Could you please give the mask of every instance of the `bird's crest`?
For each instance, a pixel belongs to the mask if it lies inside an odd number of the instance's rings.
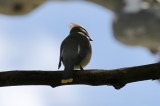
[[[71,29],[75,27],[81,27],[81,26],[75,23],[70,23],[69,25],[70,29]]]

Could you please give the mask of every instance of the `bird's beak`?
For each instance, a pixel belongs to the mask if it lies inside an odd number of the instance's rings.
[[[90,41],[94,41],[90,38],[89,39]]]

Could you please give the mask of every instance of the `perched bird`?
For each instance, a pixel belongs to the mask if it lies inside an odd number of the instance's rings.
[[[71,29],[69,34],[63,41],[60,48],[60,55],[58,69],[61,67],[61,62],[63,63],[64,67],[64,73],[63,77],[61,81],[62,84],[69,83],[71,83],[73,80],[73,70],[75,69],[79,69],[83,70],[83,66],[84,68],[89,62],[91,58],[92,50],[91,46],[90,41],[93,41],[92,40],[89,36],[88,32],[82,27],[79,25],[75,24],[71,24]]]

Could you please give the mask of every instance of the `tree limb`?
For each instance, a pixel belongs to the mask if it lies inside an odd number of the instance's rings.
[[[115,89],[119,89],[125,86],[126,84],[134,82],[148,80],[152,80],[159,79],[160,77],[160,63],[157,63],[153,64],[146,65],[140,66],[138,66],[126,68],[117,69],[109,70],[99,70],[101,69],[96,70],[76,71],[74,73],[74,79],[73,83],[68,84],[66,85],[71,85],[82,84],[95,86],[102,85],[110,85],[114,87]],[[15,70],[17,71],[12,71],[0,72],[0,87],[9,86],[31,85],[48,85],[53,87],[62,86],[61,82],[62,74],[63,76],[63,71],[42,71],[38,70],[34,71],[28,70]]]

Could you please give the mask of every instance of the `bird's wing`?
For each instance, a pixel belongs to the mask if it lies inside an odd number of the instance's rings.
[[[78,66],[80,62],[81,63],[82,60],[87,56],[88,50],[90,46],[90,45],[89,41],[87,37],[81,35],[77,35],[78,40],[77,38],[78,44],[78,53],[79,57],[78,58],[77,64]]]
[[[60,49],[60,55],[58,68],[62,67],[61,66],[61,62],[63,62],[63,58],[64,54],[63,55],[64,49],[65,48],[65,54],[67,51],[66,50],[70,50],[71,47],[73,51],[71,52],[73,52],[76,53],[76,50],[74,47],[77,47],[75,46],[79,44],[78,43],[77,39],[73,36],[69,36],[65,38],[62,43]],[[71,51],[67,52],[69,53],[72,55],[72,53],[70,53]],[[77,56],[78,54],[78,50],[77,52]],[[74,54],[75,55],[76,57],[76,54]],[[76,43],[75,44],[75,42],[76,42]],[[68,55],[69,55],[69,54],[68,53]],[[74,51],[75,51],[75,52],[74,52]]]
[[[61,65],[63,57],[62,58],[63,54],[63,51],[64,41],[63,41],[60,48],[60,54],[59,59],[58,70],[61,66]]]

